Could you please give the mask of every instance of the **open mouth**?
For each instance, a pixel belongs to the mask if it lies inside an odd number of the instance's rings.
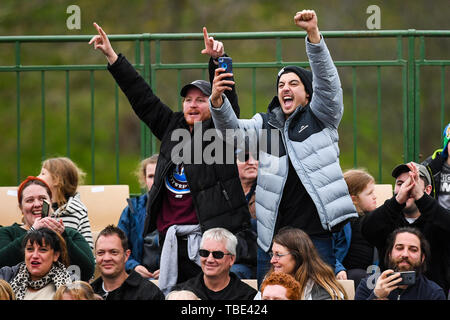
[[[42,264],[38,261],[32,261],[31,264],[32,267],[38,267]]]
[[[287,96],[283,97],[283,102],[286,107],[292,107],[293,105],[293,98],[290,96]]]

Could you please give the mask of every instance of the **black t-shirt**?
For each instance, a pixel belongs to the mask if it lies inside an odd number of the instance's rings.
[[[289,168],[288,173],[279,207],[277,221],[275,231],[275,235],[281,227],[289,226],[301,229],[309,235],[324,235],[329,233],[322,227],[320,220],[315,204],[303,185],[289,159]]]
[[[216,292],[208,289],[204,282],[204,275],[202,271],[199,275],[183,283],[177,285],[171,290],[188,290],[193,292],[202,300],[253,300],[257,292],[255,289],[240,280],[234,273],[230,273],[230,282],[225,288],[220,291]]]

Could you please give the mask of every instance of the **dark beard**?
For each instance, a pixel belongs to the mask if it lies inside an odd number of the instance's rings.
[[[391,257],[389,260],[389,268],[395,271],[395,272],[406,271],[416,271],[417,273],[421,273],[422,269],[422,264],[420,263],[413,263],[407,259],[401,259],[397,261],[394,261]],[[409,263],[409,267],[406,269],[404,269],[404,266],[401,270],[398,266],[402,261],[406,261]]]

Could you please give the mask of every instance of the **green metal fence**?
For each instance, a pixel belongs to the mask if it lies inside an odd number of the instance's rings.
[[[449,59],[427,59],[425,53],[427,39],[438,38],[448,41],[450,37],[450,31],[388,30],[384,31],[321,31],[327,41],[350,39],[357,41],[364,39],[375,41],[396,40],[396,47],[392,49],[396,58],[388,59],[375,59],[339,60],[331,53],[339,70],[351,70],[351,88],[344,88],[344,97],[347,97],[346,113],[351,115],[351,128],[345,128],[346,132],[352,131],[352,167],[363,166],[359,159],[358,151],[360,147],[358,136],[360,129],[359,115],[361,95],[358,95],[358,73],[365,68],[376,68],[376,81],[371,85],[376,95],[376,114],[373,118],[377,132],[372,136],[377,156],[377,173],[373,172],[378,182],[383,182],[383,173],[391,168],[383,160],[383,138],[386,139],[386,128],[382,121],[382,116],[385,112],[382,89],[382,70],[389,68],[399,69],[401,73],[401,90],[402,118],[399,123],[402,127],[403,144],[402,157],[404,161],[420,161],[421,101],[421,72],[423,67],[433,67],[439,70],[440,87],[435,89],[435,94],[440,94],[440,122],[434,126],[440,126],[441,132],[447,120],[445,104],[446,92],[446,69],[450,64]],[[96,179],[96,160],[97,146],[95,142],[96,127],[95,118],[96,105],[95,101],[96,91],[95,73],[106,71],[106,64],[43,65],[22,65],[22,48],[24,44],[48,43],[56,45],[66,43],[88,42],[92,36],[1,36],[0,44],[14,44],[14,63],[10,65],[0,64],[0,74],[5,73],[14,74],[16,81],[15,101],[1,107],[10,109],[10,114],[16,114],[16,147],[15,154],[17,184],[28,174],[21,171],[21,163],[28,160],[21,156],[22,136],[21,110],[23,106],[21,100],[25,93],[21,89],[21,75],[29,72],[40,73],[41,91],[41,155],[43,160],[51,151],[46,148],[48,131],[46,127],[46,106],[48,98],[46,92],[48,74],[54,72],[65,72],[65,99],[60,103],[65,105],[66,115],[64,120],[66,128],[66,155],[72,157],[71,132],[77,129],[72,127],[72,118],[71,97],[77,94],[70,89],[70,75],[74,72],[89,72],[89,83],[91,115],[89,121],[91,140],[90,144],[91,154],[91,184],[102,183]],[[197,41],[203,44],[203,35],[199,33],[177,34],[153,34],[146,33],[129,35],[110,35],[110,40],[115,48],[122,42],[133,43],[134,49],[134,64],[155,91],[158,83],[158,72],[164,70],[176,70],[176,89],[178,93],[182,86],[182,72],[189,70],[201,70],[204,79],[207,75],[207,63],[165,63],[161,51],[162,43],[185,41]],[[257,101],[262,89],[258,87],[258,73],[264,69],[277,69],[289,64],[308,66],[306,59],[299,61],[285,58],[285,41],[292,39],[303,39],[306,33],[296,32],[261,32],[217,33],[211,35],[229,45],[229,41],[272,41],[276,47],[274,57],[269,61],[259,62],[255,61],[247,62],[233,61],[233,70],[245,70],[249,72],[251,92],[238,92],[243,95],[249,95],[251,114],[264,110],[265,106],[259,106]],[[110,89],[115,110],[114,136],[115,160],[115,183],[121,183],[120,174],[121,155],[119,140],[119,98],[122,94],[116,85]],[[157,151],[158,143],[145,126],[141,124],[141,158],[148,156]],[[177,101],[177,109],[181,110],[182,103],[180,96]],[[347,103],[351,96],[351,104]],[[304,47],[297,50],[304,51]],[[237,86],[239,91],[239,77]],[[167,93],[157,92],[162,95]]]

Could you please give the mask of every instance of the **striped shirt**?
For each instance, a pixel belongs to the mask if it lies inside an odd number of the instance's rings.
[[[62,219],[65,227],[69,227],[74,229],[78,231],[86,240],[91,248],[93,250],[93,239],[89,220],[86,206],[81,202],[80,198],[80,194],[77,192],[74,196],[69,198],[68,202],[64,205],[60,207],[55,211],[54,216]]]

